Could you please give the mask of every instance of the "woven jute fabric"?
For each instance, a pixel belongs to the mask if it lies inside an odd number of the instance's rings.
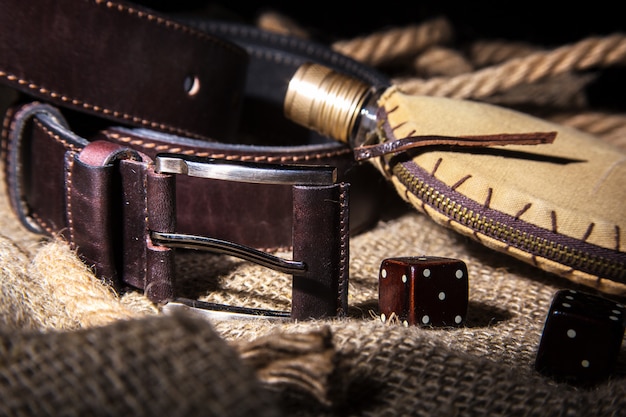
[[[195,322],[184,317],[170,317],[163,319],[150,318],[139,322],[123,321],[97,329],[85,330],[68,333],[4,332],[0,335],[0,353],[3,359],[0,364],[2,401],[0,411],[4,415],[52,415],[73,416],[96,415],[157,415],[180,416],[199,415],[222,416],[226,415],[247,416],[251,415],[270,416],[275,415],[269,393],[261,396],[261,389],[249,368],[244,366],[235,353],[204,322]]]
[[[553,293],[562,288],[588,289],[484,247],[437,224],[399,199],[391,189],[380,195],[385,207],[378,224],[350,239],[349,309],[347,318],[297,322],[284,322],[205,319],[192,314],[166,314],[136,290],[118,294],[102,283],[63,241],[26,232],[10,209],[4,188],[0,189],[0,415],[17,416],[65,415],[296,416],[611,416],[626,415],[626,353],[623,347],[613,376],[593,387],[583,388],[557,382],[534,371],[534,360]],[[591,74],[567,73],[567,66],[549,62],[542,73],[539,61],[556,57],[527,45],[506,57],[484,51],[513,51],[493,43],[475,43],[476,60],[471,64],[449,44],[453,33],[444,19],[427,24],[334,44],[334,48],[374,66],[407,53],[406,44],[422,79],[393,79],[404,91],[484,100],[503,105],[532,104],[545,110],[544,103],[584,105],[581,91]],[[446,256],[466,261],[469,275],[469,306],[466,324],[459,328],[406,327],[392,321],[382,322],[378,315],[378,274],[381,261],[388,257],[416,255]],[[186,297],[233,305],[290,310],[291,277],[232,257],[189,251],[177,254],[177,292]],[[622,116],[601,119],[591,111],[579,119],[564,111],[551,114],[551,118],[591,131],[626,148]],[[593,56],[585,55],[583,69],[597,63],[607,66],[610,60],[601,60],[603,44],[618,61],[624,37],[596,40]],[[304,33],[293,21],[269,14],[258,24],[300,36]],[[477,75],[492,82],[471,87],[470,78],[458,73],[478,68],[479,57],[488,55],[493,68]],[[532,67],[533,73],[512,70],[508,63]],[[507,83],[497,74],[518,74],[516,79]],[[389,37],[411,38],[410,42],[388,42]],[[390,52],[392,57],[366,51]],[[559,57],[573,51],[564,48]],[[570,55],[566,62],[577,63]]]
[[[42,240],[18,227],[2,193],[1,285],[0,412],[5,415],[153,415],[161,409],[168,415],[300,415],[304,416],[363,415],[459,416],[464,415],[619,415],[626,405],[626,380],[623,376],[624,353],[615,376],[593,388],[576,388],[536,374],[533,365],[547,310],[555,290],[574,287],[572,283],[490,251],[439,226],[396,200],[376,227],[352,238],[349,295],[350,311],[347,318],[293,323],[278,323],[266,321],[206,320],[189,315],[164,315],[141,294],[130,292],[120,296],[105,287],[61,240]],[[440,329],[382,323],[377,316],[378,270],[381,260],[392,255],[432,255],[456,257],[467,262],[470,279],[470,303],[465,327]],[[222,255],[189,253],[179,256],[182,292],[210,301],[277,309],[290,308],[290,277]]]

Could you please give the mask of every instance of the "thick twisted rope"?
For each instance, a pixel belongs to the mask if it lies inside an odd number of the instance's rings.
[[[626,63],[626,37],[620,34],[604,37],[592,37],[572,45],[564,46],[548,52],[538,52],[522,58],[517,58],[495,67],[489,67],[470,74],[465,74],[451,78],[435,78],[426,80],[411,78],[399,78],[392,80],[403,91],[409,94],[420,94],[461,99],[478,99],[486,97],[505,91],[522,84],[530,84],[568,72],[585,70],[594,67],[607,67]]]
[[[309,38],[307,31],[299,26],[298,23],[289,17],[273,11],[269,11],[262,14],[257,20],[257,26],[265,30],[289,36],[293,36],[303,38]]]
[[[426,50],[415,58],[413,62],[413,71],[419,76],[425,77],[446,76],[448,77],[470,72],[473,70],[473,66],[462,53],[451,48],[440,46],[432,46]]]
[[[451,40],[453,33],[450,23],[444,18],[440,18],[421,24],[400,28],[396,28],[349,40],[334,42],[331,49],[372,66],[377,66],[396,61],[406,57],[411,57],[433,45],[445,44]]]
[[[481,40],[473,43],[468,50],[469,59],[476,68],[481,68],[502,63],[513,59],[527,56],[539,51],[539,48],[531,44],[520,42],[514,42],[499,40]]]

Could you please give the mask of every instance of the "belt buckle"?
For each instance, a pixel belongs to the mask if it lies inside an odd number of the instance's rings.
[[[202,158],[181,154],[156,154],[151,157],[125,145],[104,140],[89,141],[79,137],[70,130],[59,113],[47,105],[32,104],[15,116],[17,127],[9,136],[7,178],[12,206],[22,222],[35,232],[63,237],[100,279],[123,292],[126,287],[141,290],[149,300],[158,304],[173,303],[166,310],[179,304],[201,310],[208,305],[176,299],[175,278],[175,246],[225,252],[293,275],[291,313],[277,315],[297,320],[346,315],[349,261],[349,183],[337,182],[336,168],[318,165],[286,165],[235,160]],[[200,236],[171,234],[176,228],[176,176],[181,174],[227,181],[278,184],[290,184],[292,191],[293,215],[292,242],[294,260],[282,259],[249,247]],[[50,167],[63,170],[63,175],[53,175],[40,182],[29,181],[40,166]],[[26,163],[25,149],[37,149],[36,158]],[[250,317],[259,317],[258,311],[249,308]],[[241,313],[240,307],[220,310]],[[28,146],[20,144],[27,133]],[[277,316],[272,312],[266,312],[268,317]],[[28,122],[36,116],[38,123]]]
[[[291,312],[224,305],[178,297],[168,301],[163,307],[165,314],[181,310],[190,310],[205,317],[223,319],[261,319],[275,320],[308,319],[345,315],[347,307],[348,255],[348,184],[337,182],[337,169],[332,166],[279,164],[216,159],[177,154],[158,154],[155,159],[154,171],[159,174],[187,175],[200,178],[249,183],[291,185],[294,190],[294,228],[293,232],[294,258],[299,255],[301,259],[285,259],[257,249],[229,241],[204,236],[150,230],[150,239],[154,245],[175,248],[200,250],[233,256],[293,276]],[[308,206],[312,204],[321,204],[320,211]],[[339,198],[327,198],[332,195]]]

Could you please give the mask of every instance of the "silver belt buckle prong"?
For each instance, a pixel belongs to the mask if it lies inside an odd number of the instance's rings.
[[[233,306],[183,298],[178,298],[169,302],[162,307],[162,311],[166,314],[174,314],[180,311],[187,311],[199,317],[210,319],[225,320],[255,320],[290,321],[290,313],[285,311],[261,309]]]
[[[176,154],[160,154],[155,157],[155,172],[166,174],[179,174],[208,179],[264,184],[301,185],[318,186],[331,185],[337,182],[337,172],[336,167],[261,163],[255,162],[224,160]],[[288,274],[293,274],[304,271],[308,268],[304,262],[281,258],[248,246],[209,237],[186,234],[151,231],[151,239],[155,244],[169,247],[201,250],[233,256]],[[162,308],[166,314],[181,310],[192,310],[204,317],[216,319],[257,319],[286,320],[290,318],[290,313],[285,311],[268,310],[218,304],[180,298],[171,301]]]
[[[337,169],[329,166],[316,166],[262,163],[241,161],[225,160],[173,154],[162,154],[156,156],[155,165],[155,171],[160,173],[183,174],[190,176],[210,179],[263,184],[308,185],[330,185],[337,181]]]

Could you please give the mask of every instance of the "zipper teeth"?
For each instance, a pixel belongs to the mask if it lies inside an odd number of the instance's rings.
[[[394,173],[405,187],[409,189],[417,198],[436,209],[441,213],[467,227],[529,253],[543,257],[572,267],[576,267],[599,276],[622,277],[626,271],[624,267],[599,256],[591,255],[582,251],[518,229],[504,224],[466,207],[450,198],[422,180],[416,178],[401,164],[397,164],[393,169]]]

